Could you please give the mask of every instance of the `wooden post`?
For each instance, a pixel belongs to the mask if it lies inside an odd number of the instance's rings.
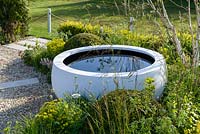
[[[100,34],[103,34],[104,31],[103,26],[100,26]]]
[[[134,28],[133,24],[134,18],[132,17],[130,17],[129,30],[132,32]]]

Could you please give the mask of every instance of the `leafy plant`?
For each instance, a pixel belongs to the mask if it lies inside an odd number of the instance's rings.
[[[42,128],[48,129],[46,130],[50,129],[52,133],[68,134],[73,133],[78,133],[81,126],[82,122],[83,111],[76,105],[73,102],[69,103],[61,99],[57,100],[45,103],[43,107],[41,108],[39,113],[36,115],[35,119],[37,124],[39,124],[43,127]]]
[[[53,39],[53,40],[47,43],[46,46],[47,44],[47,49],[48,53],[51,57],[52,59],[58,54],[64,51],[64,47],[65,43],[63,40],[64,39]]]
[[[38,46],[36,47],[31,50],[25,50],[22,55],[22,59],[23,58],[25,63],[29,65],[31,65],[35,67],[39,70],[45,73],[47,73],[49,69],[45,66],[44,66],[40,63],[42,58],[48,58],[49,56],[49,54],[45,48]]]

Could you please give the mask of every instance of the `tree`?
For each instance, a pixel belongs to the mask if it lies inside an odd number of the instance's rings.
[[[28,29],[28,21],[29,19],[28,14],[28,10],[27,6],[28,4],[27,0],[0,0],[0,23],[1,31],[3,38],[4,42],[6,42],[15,41],[17,35],[21,36],[25,36],[26,33]]]
[[[187,0],[187,3],[188,5],[186,9],[188,13],[188,18],[189,30],[192,37],[192,46],[193,50],[192,59],[192,63],[193,67],[195,67],[199,66],[200,59],[199,56],[200,47],[199,49],[200,31],[200,4],[200,0]],[[182,45],[177,35],[177,32],[175,27],[171,22],[168,16],[168,14],[166,10],[165,5],[163,0],[157,0],[153,2],[151,1],[153,0],[147,0],[147,1],[151,7],[158,15],[160,17],[163,24],[167,31],[168,35],[172,40],[176,48],[176,50],[181,59],[182,63],[185,64],[186,64],[186,59],[184,51],[183,53]],[[195,6],[196,14],[197,27],[196,32],[194,30],[192,26],[191,15],[191,1],[193,1]],[[176,4],[176,2],[171,0],[169,1],[174,2],[172,3]]]

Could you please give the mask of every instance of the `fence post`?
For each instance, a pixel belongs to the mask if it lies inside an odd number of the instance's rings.
[[[134,18],[132,17],[130,17],[129,30],[132,32],[134,28],[133,24]]]
[[[51,8],[48,8],[48,33],[51,33]]]

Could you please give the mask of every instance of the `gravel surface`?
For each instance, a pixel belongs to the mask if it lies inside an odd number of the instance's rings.
[[[0,89],[0,130],[4,130],[2,129],[6,127],[7,122],[9,122],[13,124],[16,120],[20,120],[23,116],[28,116],[36,114],[41,106],[42,106],[44,102],[49,101],[51,100],[54,95],[51,85],[47,83],[47,80],[45,76],[38,72],[32,67],[28,66],[25,65],[19,55],[19,51],[7,48],[0,46],[0,83],[18,80],[27,79],[37,77],[41,83],[37,84],[24,86],[12,88],[2,89]]]

